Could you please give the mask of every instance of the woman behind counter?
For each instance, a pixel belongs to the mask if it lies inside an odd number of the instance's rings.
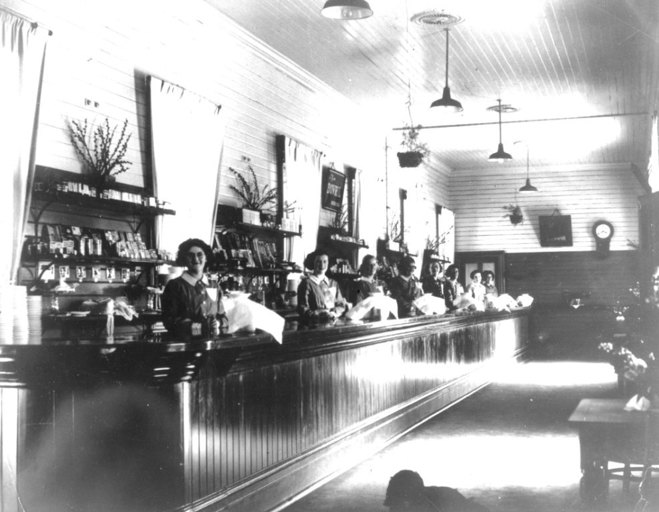
[[[188,239],[179,245],[176,261],[177,265],[187,267],[182,275],[168,282],[163,292],[162,299],[163,322],[168,331],[176,336],[187,337],[191,335],[214,335],[219,331],[219,325],[217,317],[219,310],[217,289],[210,287],[208,280],[204,273],[206,264],[211,256],[211,247],[200,239]]]
[[[445,303],[449,311],[453,311],[458,308],[464,292],[464,290],[461,284],[458,280],[459,276],[459,268],[454,263],[447,268],[445,273],[446,279],[444,285],[444,293]]]
[[[397,301],[399,318],[406,317],[415,316],[419,312],[412,302],[423,295],[424,291],[420,283],[413,274],[416,267],[415,260],[409,256],[402,258],[398,265],[399,275],[393,278],[389,284],[391,296]]]
[[[428,265],[428,271],[422,279],[422,285],[424,293],[429,293],[436,297],[442,298],[444,297],[443,290],[444,283],[443,270],[441,263],[438,261],[430,261]]]
[[[378,265],[376,257],[370,254],[363,257],[362,262],[358,270],[360,277],[354,280],[351,284],[349,296],[351,304],[355,304],[375,293],[383,293],[386,291],[383,283],[376,278],[376,274],[378,269]]]
[[[343,314],[347,305],[342,295],[337,282],[327,277],[326,273],[329,267],[329,258],[326,252],[319,250],[307,256],[305,266],[309,267],[312,261],[313,272],[301,280],[297,291],[298,311],[302,324],[308,324],[330,322]]]

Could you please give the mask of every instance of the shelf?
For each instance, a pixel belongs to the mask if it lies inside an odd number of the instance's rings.
[[[356,242],[345,240],[329,238],[328,241],[332,243],[335,243],[340,244],[347,247],[359,249],[360,248],[368,249],[370,247],[369,246],[360,242]]]
[[[230,225],[217,225],[215,229],[216,232],[220,233],[229,231],[241,233],[248,233],[256,235],[284,236],[285,237],[300,236],[299,232],[286,231],[281,229],[246,223],[238,222]]]
[[[148,206],[119,200],[98,198],[69,192],[55,192],[33,191],[32,196],[32,201],[39,201],[50,205],[54,203],[67,207],[82,207],[96,210],[101,209],[107,211],[131,214],[145,216],[168,215],[176,215],[174,210],[157,207]]]
[[[54,255],[42,255],[44,256],[28,257],[22,258],[21,262],[36,264],[39,262],[49,261],[60,265],[69,263],[74,265],[83,264],[102,264],[113,263],[119,265],[142,265],[146,264],[155,265],[159,265],[166,264],[173,265],[174,261],[158,259],[132,259],[108,256],[69,256],[65,257]]]
[[[229,273],[234,272],[243,274],[264,275],[274,275],[290,273],[296,271],[294,269],[280,268],[270,268],[248,267],[243,267],[237,268],[229,264],[220,264],[209,269],[210,272],[224,272]]]

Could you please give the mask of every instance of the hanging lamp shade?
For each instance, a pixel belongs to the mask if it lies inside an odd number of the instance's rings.
[[[494,107],[490,107],[489,110],[497,110],[499,115],[499,119],[498,123],[499,127],[499,142],[497,151],[489,156],[489,160],[492,161],[503,162],[503,161],[512,159],[512,157],[509,153],[505,152],[504,147],[502,141],[502,126],[501,115],[503,108],[501,103],[501,99],[498,99],[498,106]]]
[[[518,190],[521,192],[538,192],[537,188],[531,184],[530,180],[527,176],[526,182],[527,183]]]
[[[371,16],[373,12],[369,4],[366,0],[327,0],[321,12],[322,15],[328,18],[340,20],[356,20],[366,18]]]
[[[444,86],[442,98],[436,100],[431,104],[431,108],[441,107],[451,112],[461,112],[463,108],[460,102],[452,98],[451,97],[450,89],[448,84],[449,64],[449,29],[445,28],[446,36],[446,45],[445,68],[445,86]]]

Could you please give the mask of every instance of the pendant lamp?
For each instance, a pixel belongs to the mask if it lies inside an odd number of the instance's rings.
[[[503,107],[501,103],[501,99],[498,99],[498,106],[491,107],[487,110],[497,110],[499,115],[499,142],[497,151],[489,156],[489,160],[494,161],[501,162],[512,159],[512,157],[509,153],[505,152],[502,142],[502,127],[501,114],[504,107]]]
[[[531,184],[529,174],[529,149],[527,144],[526,160],[527,172],[526,183],[519,190],[519,192],[525,193],[530,192],[538,192],[537,188]]]
[[[328,18],[340,20],[356,20],[369,17],[374,13],[366,0],[328,0],[321,11],[322,15]]]
[[[446,36],[445,79],[445,84],[442,97],[431,104],[431,108],[442,107],[451,112],[461,112],[463,108],[460,102],[451,98],[450,89],[448,84],[449,64],[449,29],[445,28]]]

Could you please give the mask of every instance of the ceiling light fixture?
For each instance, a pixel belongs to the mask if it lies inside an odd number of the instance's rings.
[[[463,108],[460,102],[451,98],[450,89],[448,84],[449,64],[449,29],[445,27],[446,37],[446,55],[445,62],[446,60],[445,75],[445,84],[442,97],[431,104],[431,108],[440,107],[444,108],[451,112],[461,112]]]
[[[519,188],[519,192],[525,193],[530,192],[538,192],[537,188],[531,184],[529,174],[529,147],[526,143],[526,166],[527,170],[526,177],[526,184]]]
[[[502,142],[502,126],[501,115],[503,110],[506,110],[506,112],[513,112],[517,110],[509,105],[501,105],[501,99],[498,99],[498,105],[496,106],[488,107],[488,111],[489,110],[497,111],[499,115],[499,119],[498,123],[499,127],[499,142],[497,151],[489,156],[489,160],[498,162],[502,163],[503,161],[512,159],[512,157],[509,153],[505,152]]]
[[[322,15],[328,18],[340,20],[356,20],[369,17],[374,13],[366,0],[328,0],[321,11]]]

